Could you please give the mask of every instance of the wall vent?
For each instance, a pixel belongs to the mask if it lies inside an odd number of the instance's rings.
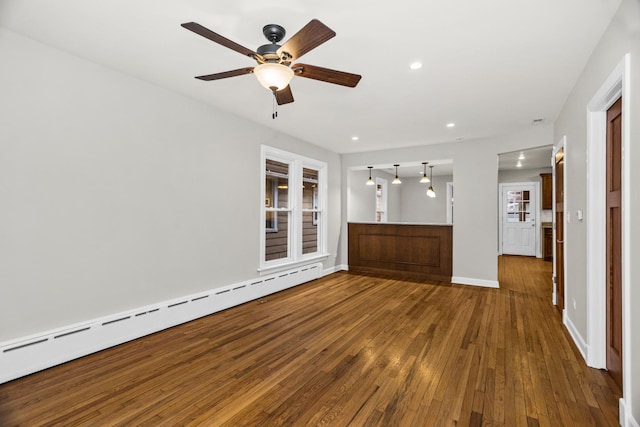
[[[86,327],[81,329],[80,329],[64,333],[54,336],[54,339],[57,339],[69,336],[75,334],[90,330],[92,328],[88,327]]]

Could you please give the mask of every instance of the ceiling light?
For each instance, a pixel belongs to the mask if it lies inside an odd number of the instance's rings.
[[[371,185],[375,185],[374,181],[372,179],[371,175],[371,171],[373,167],[374,166],[368,166],[369,172],[369,177],[367,181],[366,180],[366,185],[371,186]]]
[[[416,70],[422,68],[422,63],[418,62],[415,62],[411,64],[410,67],[412,70]]]
[[[359,140],[359,137],[358,136],[354,136],[351,138],[354,142],[355,141]]]
[[[522,164],[519,160],[516,165],[516,167],[520,168],[521,166],[522,168]]]
[[[290,67],[277,63],[264,63],[255,67],[253,71],[261,85],[265,88],[273,92],[286,88],[289,84],[294,75],[293,71]]]
[[[423,175],[419,182],[420,183],[429,183],[430,181],[431,180],[427,177],[426,170],[426,164],[427,166],[428,162],[422,162],[424,170],[423,171]]]
[[[521,152],[518,158],[518,160],[524,160],[525,158],[524,154]]]
[[[426,193],[427,196],[431,198],[435,198],[436,196],[436,194],[434,190],[432,185],[430,185]],[[430,166],[430,173],[431,177],[430,179],[432,182],[432,174],[433,166]]]
[[[446,127],[451,128],[455,127],[455,123],[448,123],[447,122]]]
[[[392,184],[401,184],[401,180],[399,179],[398,174],[397,168],[399,167],[399,164],[394,164],[396,171],[395,177],[393,181],[392,180]]]

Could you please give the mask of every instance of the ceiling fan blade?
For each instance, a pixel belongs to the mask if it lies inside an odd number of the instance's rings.
[[[349,87],[355,87],[363,76],[359,75],[335,70],[304,64],[296,64],[292,66],[296,76],[304,77],[317,80]]]
[[[289,84],[288,86],[283,89],[274,92],[275,97],[278,105],[281,105],[294,102],[294,100],[290,86]]]
[[[181,26],[197,34],[221,45],[247,56],[252,57],[256,55],[256,52],[238,44],[212,31],[201,25],[194,22],[182,23]]]
[[[314,19],[306,25],[289,39],[286,43],[279,48],[277,52],[279,56],[287,55],[288,59],[292,60],[296,59],[325,42],[334,37],[336,33],[317,19]]]
[[[207,75],[197,76],[195,78],[206,81],[210,81],[215,80],[227,78],[252,73],[253,71],[253,67],[249,67],[245,68],[212,74]]]

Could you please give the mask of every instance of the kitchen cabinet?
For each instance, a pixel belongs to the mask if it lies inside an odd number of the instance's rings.
[[[543,259],[549,261],[553,260],[553,230],[551,224],[547,225],[543,222],[542,229],[542,255]]]
[[[553,182],[551,173],[540,173],[541,181],[542,194],[541,201],[541,209],[545,210],[552,209],[552,186]]]

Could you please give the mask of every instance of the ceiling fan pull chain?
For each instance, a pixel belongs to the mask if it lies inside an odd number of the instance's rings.
[[[277,113],[277,106],[275,94],[275,90],[273,93],[273,95],[274,95],[272,100],[273,110],[272,115],[272,119],[273,119],[277,118],[278,114]]]

